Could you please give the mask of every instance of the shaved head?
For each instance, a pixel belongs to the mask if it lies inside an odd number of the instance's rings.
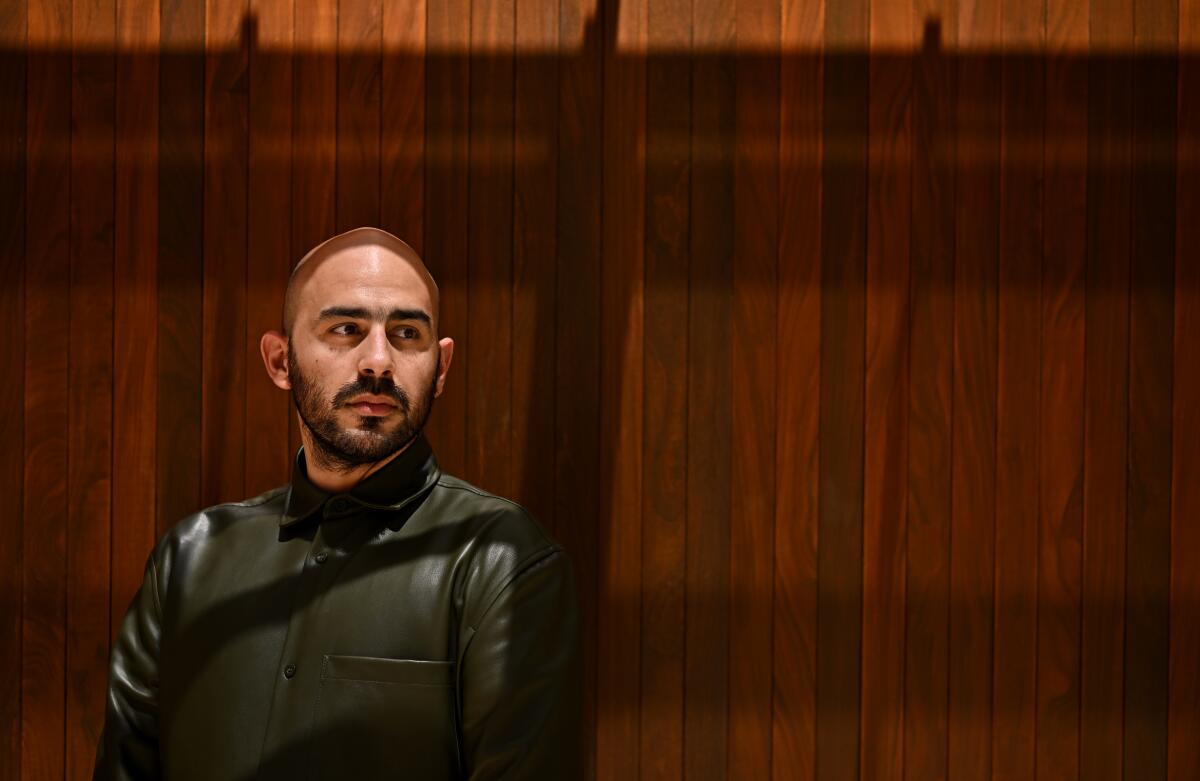
[[[441,394],[454,349],[453,338],[438,336],[438,288],[417,252],[398,237],[377,228],[359,228],[335,236],[311,250],[296,264],[285,291],[283,333],[268,330],[259,341],[267,374],[278,388],[291,390],[301,424],[301,434],[309,466],[323,476],[327,488],[352,484],[408,446],[419,434],[430,413],[434,398]]]
[[[437,284],[416,251],[404,241],[389,232],[373,227],[360,227],[339,234],[313,248],[299,261],[291,273],[285,294],[283,320],[283,333],[290,336],[305,296],[305,288],[321,266],[327,261],[334,258],[361,262],[369,260],[379,263],[401,263],[415,272],[427,289],[433,307],[432,318],[436,325],[439,296]]]

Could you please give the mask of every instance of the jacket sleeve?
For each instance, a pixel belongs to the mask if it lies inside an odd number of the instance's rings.
[[[575,779],[579,777],[579,756],[581,673],[579,647],[579,622],[569,558],[560,550],[552,550],[521,571],[493,599],[467,643],[461,665],[461,684],[464,762],[468,778],[474,781],[501,779]]]
[[[152,555],[147,564],[143,583],[133,600],[122,624],[111,654],[108,683],[105,725],[99,743],[94,774],[94,781],[122,781],[134,779],[155,779],[160,777],[158,742],[158,663],[161,638],[161,608],[157,569]]]

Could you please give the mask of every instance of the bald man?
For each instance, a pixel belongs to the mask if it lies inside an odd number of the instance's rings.
[[[299,261],[287,286],[282,331],[263,334],[260,351],[270,380],[293,395],[302,439],[289,484],[245,501],[208,508],[183,520],[159,541],[112,650],[105,726],[96,760],[96,779],[571,779],[578,776],[579,675],[576,603],[567,556],[522,508],[441,472],[422,432],[450,368],[455,343],[439,334],[438,287],[415,251],[397,237],[368,227],[335,236]]]

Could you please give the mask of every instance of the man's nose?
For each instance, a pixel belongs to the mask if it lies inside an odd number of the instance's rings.
[[[382,327],[372,327],[359,346],[358,371],[363,374],[383,377],[392,375],[394,368],[391,345],[387,337],[386,330]]]

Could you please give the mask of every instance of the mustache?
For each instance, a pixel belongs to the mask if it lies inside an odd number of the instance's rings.
[[[408,394],[389,377],[375,377],[359,375],[357,379],[343,386],[335,395],[333,399],[333,405],[337,407],[348,403],[350,399],[357,395],[366,394],[389,397],[395,400],[399,408],[406,413],[410,410],[410,400]]]

